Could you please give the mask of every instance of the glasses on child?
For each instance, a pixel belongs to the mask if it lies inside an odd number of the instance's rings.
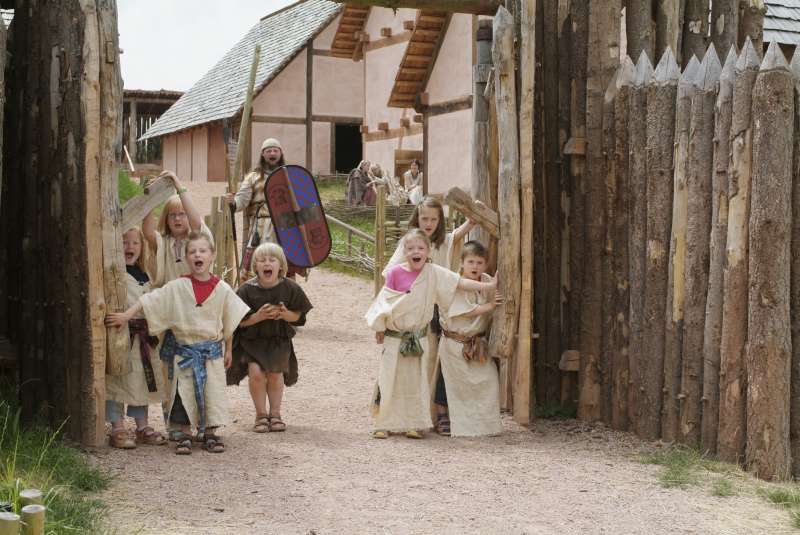
[[[177,213],[170,213],[168,214],[168,218],[172,220],[181,219],[185,218],[188,215],[184,212],[179,212]]]

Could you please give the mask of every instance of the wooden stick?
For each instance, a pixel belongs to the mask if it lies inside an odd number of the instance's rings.
[[[714,109],[721,67],[713,42],[709,47],[697,72],[695,80],[697,87],[692,103],[687,169],[687,198],[686,256],[684,262],[685,286],[683,356],[681,386],[681,402],[679,440],[694,447],[699,446],[702,411],[703,367],[703,342],[708,281],[709,243],[711,227],[711,192],[713,165]]]
[[[445,197],[446,204],[478,223],[490,236],[496,239],[500,237],[499,226],[499,217],[497,213],[481,202],[474,201],[471,196],[461,189],[457,187],[453,187],[447,193]]]
[[[745,42],[748,38],[751,40],[755,50],[760,54],[763,48],[763,34],[764,18],[767,9],[764,0],[741,0],[740,3],[742,5],[739,26],[738,41],[740,48],[743,48]]]
[[[753,89],[753,167],[749,229],[749,256],[747,369],[748,373],[746,466],[759,477],[766,480],[788,480],[791,472],[789,428],[791,356],[790,269],[790,250],[792,226],[792,159],[794,124],[794,81],[786,60],[777,43],[772,42],[765,56]]]
[[[42,504],[43,495],[41,491],[37,489],[26,489],[21,491],[19,495],[20,499],[20,503],[24,506],[34,504]]]
[[[686,65],[689,58],[682,58],[682,28],[684,5],[685,0],[656,0],[657,4],[655,46],[655,52],[660,53],[669,47],[673,52],[679,65]]]
[[[162,177],[157,179],[147,186],[142,194],[128,200],[122,207],[122,222],[121,227],[124,232],[135,226],[140,226],[144,218],[154,209],[168,200],[175,192],[172,180],[166,177]]]
[[[381,184],[376,187],[375,224],[375,241],[374,284],[374,294],[377,295],[380,291],[383,285],[383,278],[382,274],[385,263],[386,230],[385,213],[385,186]]]
[[[723,277],[723,319],[720,352],[720,406],[717,455],[723,460],[730,462],[741,462],[745,451],[747,369],[744,358],[747,335],[748,253],[750,206],[750,194],[752,169],[752,90],[761,59],[748,39],[739,56],[735,68],[731,133],[731,160],[728,178],[728,200],[729,204],[726,249],[727,264]]]
[[[0,535],[19,535],[20,525],[20,516],[11,512],[0,512]]]
[[[800,134],[800,78],[800,54],[796,50],[791,64],[795,85],[795,104],[793,177],[792,208],[791,280],[791,311],[800,311]],[[792,357],[790,415],[790,441],[792,464],[792,474],[796,479],[800,479],[800,314],[793,313],[791,318],[792,340]]]
[[[734,68],[737,57],[735,47],[731,44],[720,78],[720,86],[716,104],[713,167],[712,200],[709,277],[705,317],[706,317],[703,341],[703,408],[701,430],[701,446],[704,451],[716,453],[719,416],[719,372],[722,314],[723,278],[728,221],[728,171],[730,159],[730,138]]]
[[[31,504],[23,507],[21,511],[22,528],[21,535],[43,535],[44,533],[45,517],[46,507],[40,504]]]
[[[473,127],[472,150],[471,188],[472,198],[482,201],[486,206],[491,206],[491,199],[489,179],[489,151],[485,149],[489,143],[489,101],[484,95],[491,71],[492,20],[480,20],[478,24],[478,29],[476,33],[476,64],[473,68]],[[492,246],[489,233],[482,225],[473,231],[471,238],[476,239],[488,247]]]
[[[673,441],[677,440],[680,411],[679,397],[681,381],[682,343],[684,298],[684,261],[685,253],[687,205],[687,166],[691,101],[696,88],[693,81],[700,62],[692,56],[678,83],[674,143],[674,173],[670,247],[666,309],[664,352],[663,416],[661,428],[662,440]]]

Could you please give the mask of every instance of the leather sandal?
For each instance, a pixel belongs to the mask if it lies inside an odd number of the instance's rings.
[[[192,441],[191,437],[187,434],[182,432],[179,434],[175,433],[176,443],[176,449],[175,451],[176,455],[191,455],[192,451]]]
[[[270,421],[268,416],[264,415],[262,416],[257,416],[254,424],[252,430],[256,433],[265,433],[270,431]]]
[[[269,416],[269,426],[270,432],[284,432],[287,426],[282,420],[280,416]]]
[[[147,426],[140,430],[137,429],[135,433],[135,439],[137,444],[152,445],[164,445],[167,441],[161,433],[156,431],[151,426]]]
[[[109,438],[109,443],[111,447],[119,449],[136,449],[136,443],[127,429],[123,428],[112,430],[111,434]]]
[[[437,421],[435,427],[436,432],[442,436],[451,436],[450,423],[449,417],[446,413],[438,416]]]
[[[211,453],[221,453],[225,452],[225,445],[222,438],[209,432],[205,432],[205,440],[203,444],[203,448],[207,451]]]

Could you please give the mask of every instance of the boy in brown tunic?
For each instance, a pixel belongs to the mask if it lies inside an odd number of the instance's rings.
[[[287,262],[281,246],[273,243],[263,243],[255,251],[253,257],[253,270],[257,276],[241,285],[237,291],[238,296],[250,307],[250,312],[240,324],[234,343],[234,364],[228,372],[228,384],[238,384],[246,375],[249,380],[249,388],[256,412],[254,431],[261,433],[269,431],[283,431],[287,428],[281,417],[281,404],[285,385],[290,386],[296,383],[298,376],[298,368],[292,342],[295,332],[294,326],[305,325],[306,315],[312,306],[299,284],[286,277]],[[269,412],[267,408],[267,398],[269,402]]]

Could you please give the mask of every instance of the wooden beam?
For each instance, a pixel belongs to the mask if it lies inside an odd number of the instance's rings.
[[[341,124],[356,124],[360,125],[363,121],[363,118],[359,117],[340,116],[332,115],[318,115],[314,114],[316,115],[312,115],[312,122],[325,122]]]
[[[502,0],[357,0],[353,1],[335,0],[340,3],[346,3],[349,9],[353,9],[354,6],[376,6],[394,9],[401,8],[426,9],[450,12],[451,13],[464,13],[482,15],[494,15],[498,8],[503,4]]]
[[[416,123],[420,123],[420,125],[423,121],[423,115],[421,114],[415,114],[413,117],[413,122]]]
[[[127,201],[122,208],[122,219],[121,228],[123,233],[135,226],[141,225],[142,221],[153,209],[162,204],[174,194],[174,185],[171,179],[163,177],[156,180],[146,188],[143,193]]]
[[[311,43],[307,46],[306,63],[306,102],[305,107],[306,115],[305,124],[306,128],[305,137],[306,146],[305,155],[305,167],[312,171],[313,163],[313,124],[312,117],[313,95],[313,54],[310,53],[312,49]]]
[[[499,217],[497,213],[482,202],[473,200],[471,195],[457,187],[453,187],[447,193],[445,197],[445,201],[451,208],[455,208],[458,212],[475,221],[495,239],[499,239],[500,236]]]
[[[335,55],[337,50],[341,50],[342,49],[333,48],[333,46],[331,50],[329,50],[313,49],[312,53],[315,57],[316,56],[330,57]],[[348,56],[351,51],[347,50]]]
[[[402,138],[408,136],[423,134],[423,125],[414,125],[409,128],[400,128],[383,131],[368,133],[363,134],[363,141],[368,142]]]
[[[387,38],[392,36],[392,28],[390,27],[382,27],[380,31],[381,36]]]
[[[411,40],[412,32],[403,32],[401,33],[368,43],[365,47],[366,51],[370,51],[379,49],[408,41]]]
[[[256,115],[252,115],[251,121],[257,123],[265,123],[288,124],[296,124],[301,125],[306,124],[306,119],[302,117],[286,117],[276,116]]]
[[[379,122],[377,126],[378,130],[384,131],[384,132],[389,130],[389,123],[387,122]]]
[[[425,109],[429,116],[435,116],[454,112],[469,109],[471,109],[473,104],[473,95],[466,95],[466,96],[448,101],[426,106]],[[426,95],[428,93],[422,93]]]
[[[406,20],[404,21],[403,22],[403,27],[406,31],[407,30],[411,31],[415,29],[415,21],[413,20]]]

